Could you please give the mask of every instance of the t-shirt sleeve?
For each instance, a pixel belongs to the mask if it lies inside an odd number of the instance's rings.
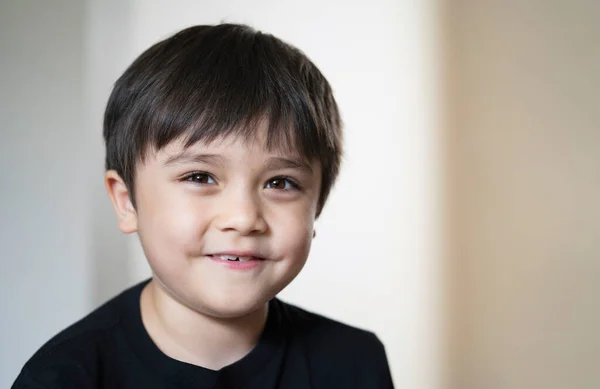
[[[50,389],[43,385],[33,379],[23,372],[21,372],[11,387],[11,389]]]
[[[11,387],[11,389],[90,389],[94,388],[88,375],[77,365],[54,365],[54,366],[31,368],[25,367],[21,372]]]
[[[394,387],[387,357],[384,345],[377,336],[373,334],[375,338],[377,346],[375,353],[375,359],[377,362],[377,378],[376,376],[377,383],[374,388],[379,389],[393,389]]]

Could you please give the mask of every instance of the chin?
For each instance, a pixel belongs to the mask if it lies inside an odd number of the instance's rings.
[[[241,299],[232,297],[219,298],[208,301],[204,304],[203,312],[211,316],[221,318],[239,318],[251,314],[264,306],[271,298],[259,298],[258,296],[254,298],[246,297]]]

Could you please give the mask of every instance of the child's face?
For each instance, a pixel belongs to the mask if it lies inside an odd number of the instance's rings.
[[[234,317],[243,315],[260,307],[293,280],[304,265],[310,249],[320,188],[321,174],[318,162],[305,162],[298,155],[267,152],[263,137],[253,143],[229,138],[209,144],[198,144],[185,149],[181,142],[174,142],[156,153],[149,155],[136,172],[136,228],[156,281],[171,295],[184,304],[206,314],[222,317]],[[262,259],[245,262],[230,262],[217,255],[228,253],[233,256],[252,255]]]

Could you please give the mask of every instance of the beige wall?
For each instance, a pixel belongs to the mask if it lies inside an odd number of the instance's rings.
[[[445,1],[443,38],[447,67],[446,77],[448,168],[448,186],[451,195],[449,224],[451,255],[448,262],[450,316],[450,350],[448,363],[455,388],[528,388],[600,388],[600,1]]]

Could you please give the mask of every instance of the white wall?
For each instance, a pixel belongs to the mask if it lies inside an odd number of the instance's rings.
[[[18,222],[24,226],[11,234],[10,245],[2,247],[2,295],[15,295],[11,306],[12,348],[19,350],[19,357],[3,367],[0,385],[14,378],[25,357],[60,327],[113,294],[149,274],[137,241],[119,235],[101,185],[102,153],[100,138],[102,112],[112,84],[128,64],[151,44],[189,25],[224,21],[243,22],[280,37],[306,51],[332,83],[346,126],[346,156],[340,180],[317,224],[318,234],[306,269],[282,295],[284,299],[351,324],[374,330],[385,343],[397,387],[433,388],[436,384],[437,264],[437,211],[436,118],[434,12],[429,2],[393,1],[214,1],[111,1],[87,0],[85,8],[69,7],[76,30],[59,40],[46,33],[40,43],[70,52],[51,60],[64,61],[63,70],[77,62],[79,78],[74,87],[80,88],[68,97],[80,114],[70,127],[60,126],[59,152],[52,152],[43,166],[56,177],[69,169],[91,173],[65,176],[64,181],[78,187],[85,199],[77,200],[60,186],[53,185],[54,206],[81,200],[80,213],[68,208],[66,212],[24,216],[17,208],[24,207],[23,188],[38,185],[23,174],[3,197],[2,205],[12,212],[3,221],[3,231]],[[14,293],[16,281],[5,282],[5,253],[30,259],[19,267],[19,278],[27,274],[37,282],[47,277],[53,280],[44,291],[44,300],[36,301],[28,290]],[[39,103],[47,112],[36,117],[37,122],[45,122],[48,116],[74,121],[72,112],[52,116],[61,100],[54,98]],[[23,247],[13,242],[33,236],[59,233],[63,240],[37,241],[34,247]],[[37,11],[42,16],[46,9],[38,4],[34,9],[19,1],[22,14],[11,18],[19,22]],[[23,65],[3,68],[2,75],[8,78],[28,79]],[[27,150],[26,138],[15,131],[9,143],[11,150]],[[17,330],[26,319],[16,314],[19,305],[35,323],[28,332]],[[30,108],[21,101],[16,121],[26,128]],[[39,89],[49,96],[54,94],[52,81],[40,76]],[[41,325],[55,308],[66,312],[51,325]],[[30,32],[8,33],[16,44],[22,44]],[[77,153],[85,163],[70,165],[69,152]],[[55,28],[56,18],[41,20],[37,25]],[[49,204],[39,204],[41,212],[58,211]],[[77,50],[68,42],[83,33]],[[7,159],[17,172],[21,166],[14,157]],[[14,355],[14,351],[0,351],[3,361]],[[72,139],[74,152],[65,147],[64,138]],[[37,270],[46,261],[53,263],[42,273]],[[35,200],[45,199],[45,193],[38,193]],[[35,147],[50,145],[50,138]],[[70,21],[60,17],[62,28]],[[39,126],[30,133],[39,137]],[[2,330],[2,344],[9,335]],[[35,250],[49,253],[49,259]],[[44,67],[40,62],[31,69]]]
[[[153,43],[189,25],[224,21],[248,23],[256,28],[272,33],[302,49],[319,67],[332,84],[346,124],[346,154],[341,177],[317,225],[317,236],[307,265],[297,280],[281,294],[282,298],[310,309],[377,332],[386,345],[395,382],[398,387],[429,388],[435,385],[436,371],[435,346],[437,276],[436,193],[436,121],[434,36],[435,32],[434,10],[429,2],[393,1],[253,1],[139,1],[133,1],[131,34],[133,52],[140,53]],[[141,266],[140,276],[148,273],[139,249],[134,261]]]

